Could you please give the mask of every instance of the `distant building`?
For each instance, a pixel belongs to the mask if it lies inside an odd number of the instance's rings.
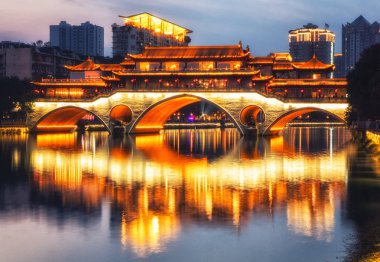
[[[336,78],[342,78],[346,77],[346,75],[344,67],[344,58],[343,54],[335,54],[334,57],[334,63],[335,67],[334,76]]]
[[[119,55],[124,57],[127,53],[132,54],[137,54],[142,52],[145,46],[159,47],[164,46],[187,46],[191,39],[186,35],[192,32],[191,30],[175,24],[166,20],[147,13],[142,13],[126,17],[124,16],[120,16],[124,21],[123,25],[112,24],[113,41],[112,44],[113,52],[113,56]]]
[[[363,50],[377,43],[380,43],[380,25],[377,21],[371,24],[361,15],[351,23],[347,23],[346,25],[342,25],[342,50],[344,58],[344,69],[346,74],[353,69],[356,63],[359,59]]]
[[[82,24],[77,26],[73,26],[69,24],[65,21],[61,21],[59,25],[50,25],[50,38],[51,46],[59,47],[63,49],[72,51],[82,55],[99,56],[104,56],[104,28],[96,25],[94,25],[89,22],[82,23]]]
[[[50,42],[51,46],[54,46],[59,47],[65,50],[71,50],[72,26],[65,21],[61,21],[59,25],[50,25]]]
[[[309,23],[302,28],[289,31],[289,50],[294,62],[304,62],[309,60],[313,57],[314,53],[318,59],[322,62],[326,64],[333,64],[334,54],[335,38],[335,34],[326,28],[322,29],[317,27],[319,26]]]
[[[83,60],[76,54],[70,51],[64,50],[57,47],[40,47],[23,43],[9,42],[0,42],[0,77],[18,77],[19,79],[38,80],[44,77],[64,77],[68,76],[68,72],[64,65],[74,65]]]

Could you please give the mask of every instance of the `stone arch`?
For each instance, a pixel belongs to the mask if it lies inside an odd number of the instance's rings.
[[[319,108],[311,107],[308,107],[304,108],[300,108],[289,111],[279,117],[265,130],[264,135],[276,135],[280,134],[285,126],[290,122],[299,116],[303,115],[304,114],[315,112],[322,112],[340,121],[345,122],[342,118],[335,114],[329,111]]]
[[[114,106],[110,111],[109,116],[110,122],[118,122],[123,125],[127,125],[127,124],[131,123],[131,122],[133,118],[133,113],[130,107],[126,105],[122,104],[121,104]]]
[[[262,122],[261,123],[265,121],[265,115],[264,111],[260,106],[254,105],[249,105],[242,109],[240,113],[240,121],[243,125],[248,126],[253,126],[257,125],[258,122]],[[263,119],[258,119],[261,118]]]
[[[77,122],[83,118],[87,114],[91,114],[95,116],[104,125],[108,132],[111,132],[108,125],[96,114],[86,109],[80,107],[72,106],[63,106],[65,107],[60,107],[53,110],[47,113],[40,118],[34,125],[31,130],[36,132],[41,131],[72,131],[75,129]]]
[[[243,129],[232,115],[225,109],[219,105],[208,99],[190,94],[183,94],[174,96],[164,99],[153,104],[146,109],[135,121],[131,126],[129,130],[130,133],[151,133],[158,132],[163,129],[163,127],[168,118],[180,109],[186,106],[197,102],[204,101],[211,104],[217,108],[225,113],[231,120],[242,135],[244,134]]]

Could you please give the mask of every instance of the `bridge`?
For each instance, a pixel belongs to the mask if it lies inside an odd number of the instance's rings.
[[[35,102],[34,109],[28,116],[27,124],[30,130],[37,132],[56,131],[70,131],[75,129],[77,123],[86,115],[90,113],[100,120],[111,134],[114,130],[112,122],[117,121],[123,124],[126,132],[131,134],[148,133],[156,133],[163,129],[168,118],[185,106],[198,102],[203,101],[213,105],[226,114],[242,135],[250,134],[252,130],[251,119],[255,121],[254,125],[259,135],[278,135],[289,122],[302,115],[314,112],[322,112],[343,122],[346,109],[348,105],[346,101],[342,100],[312,98],[308,99],[288,99],[269,96],[260,92],[244,91],[207,91],[203,90],[193,91],[185,90],[181,91],[143,90],[119,89],[107,95],[102,95],[92,99],[61,100],[57,99],[40,99]]]

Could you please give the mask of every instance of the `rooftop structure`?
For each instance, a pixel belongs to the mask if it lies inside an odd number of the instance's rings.
[[[315,25],[309,23],[302,28],[297,29],[289,31],[289,45],[290,53],[292,57],[295,62],[304,62],[309,60],[315,54],[318,59],[323,62],[327,64],[333,64],[334,49],[335,41],[335,34],[331,31],[326,28],[322,29]]]
[[[137,54],[142,52],[145,46],[187,46],[191,40],[187,35],[193,31],[169,21],[145,12],[139,14],[128,16],[118,16],[123,19],[123,25],[112,24],[113,40],[113,56],[119,55],[124,56],[128,53],[131,54]]]
[[[184,37],[188,34],[193,32],[191,30],[159,17],[158,17],[146,12],[138,14],[129,16],[120,16],[124,21],[124,25],[140,28],[147,29],[156,33],[160,33],[166,35],[171,36],[179,40],[184,41]]]

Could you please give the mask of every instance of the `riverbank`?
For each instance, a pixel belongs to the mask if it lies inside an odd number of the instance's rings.
[[[8,135],[19,134],[28,133],[28,128],[24,126],[14,126],[10,127],[0,127],[0,135]]]

